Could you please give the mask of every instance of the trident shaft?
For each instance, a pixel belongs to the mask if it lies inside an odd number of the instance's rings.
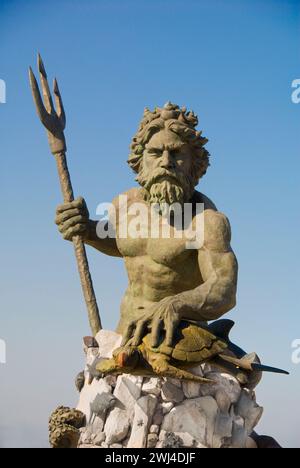
[[[47,131],[50,148],[56,160],[62,194],[65,203],[71,203],[74,199],[73,189],[67,164],[66,151],[66,143],[64,133],[66,123],[66,119],[62,100],[56,78],[54,81],[53,89],[55,101],[55,108],[54,106],[51,95],[44,65],[40,55],[38,55],[38,68],[40,77],[43,99],[42,99],[37,81],[31,67],[29,71],[30,84],[37,112],[40,119]],[[94,337],[102,327],[95,294],[89,268],[84,242],[80,236],[74,236],[73,242],[83,293],[87,308],[89,321],[93,335]]]

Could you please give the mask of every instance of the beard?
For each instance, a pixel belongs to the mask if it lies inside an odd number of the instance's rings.
[[[173,172],[163,169],[158,169],[151,174],[146,174],[142,168],[136,179],[139,184],[145,189],[144,198],[148,203],[158,206],[159,212],[161,213],[165,213],[167,207],[176,203],[182,205],[190,200],[194,191],[194,185],[191,178],[182,172],[180,171]]]

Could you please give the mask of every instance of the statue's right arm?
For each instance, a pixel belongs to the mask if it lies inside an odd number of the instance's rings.
[[[116,243],[116,239],[111,237],[101,238],[97,235],[97,228],[98,222],[90,219],[88,210],[84,198],[80,197],[73,202],[57,206],[55,222],[57,225],[60,232],[65,240],[72,241],[73,237],[78,235],[82,236],[84,243],[93,247],[105,254],[111,256],[120,257],[122,256],[119,251]]]

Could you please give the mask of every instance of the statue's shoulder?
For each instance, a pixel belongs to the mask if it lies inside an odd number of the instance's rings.
[[[204,194],[200,192],[196,191],[195,190],[193,197],[193,201],[197,203],[203,203],[204,205],[204,210],[212,210],[216,212],[218,211],[216,206],[213,201]]]
[[[206,244],[227,245],[230,243],[231,235],[231,228],[230,223],[226,215],[218,210],[216,206],[211,199],[210,199],[205,195],[199,192],[195,192],[194,196],[196,197],[198,203],[204,203],[205,234],[205,238]]]
[[[143,201],[143,197],[142,193],[143,193],[142,189],[138,187],[133,187],[115,197],[112,202],[114,206],[118,209],[126,204],[129,205],[136,202],[140,202]]]

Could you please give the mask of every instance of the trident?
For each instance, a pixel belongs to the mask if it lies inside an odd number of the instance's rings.
[[[40,55],[38,53],[38,67],[44,101],[42,100],[37,81],[30,66],[29,73],[30,84],[37,112],[42,124],[46,127],[50,149],[56,160],[61,189],[63,195],[64,203],[69,203],[74,201],[74,195],[67,163],[66,152],[67,151],[64,131],[66,123],[66,119],[62,100],[56,79],[54,79],[53,89],[56,109],[54,107],[51,95],[44,65]],[[84,243],[81,236],[75,236],[72,240],[73,242],[82,288],[87,308],[89,321],[93,336],[97,334],[102,327],[95,294],[91,277]]]

